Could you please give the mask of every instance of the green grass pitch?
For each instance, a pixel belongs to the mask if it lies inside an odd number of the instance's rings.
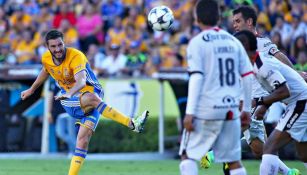
[[[179,173],[178,165],[180,160],[142,161],[99,161],[87,160],[81,170],[80,175],[178,175]],[[71,161],[67,160],[27,160],[0,160],[0,175],[63,175],[67,174],[67,170]],[[246,161],[242,161],[247,169],[249,175],[259,175],[259,167],[260,161]],[[214,164],[210,169],[206,170],[201,170],[199,174],[202,175],[223,175],[221,168],[223,166],[220,164]],[[307,175],[307,171],[301,162],[297,161],[286,161],[286,164],[290,167],[295,167],[301,171],[303,175]]]

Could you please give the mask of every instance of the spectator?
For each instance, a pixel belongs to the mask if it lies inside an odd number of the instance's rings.
[[[289,38],[288,44],[293,44],[297,37],[307,35],[307,27],[306,23],[302,22],[301,23],[300,16],[296,15],[293,15],[292,26],[292,30],[290,35]]]
[[[0,63],[3,65],[12,65],[16,64],[16,57],[12,52],[9,44],[2,44],[0,47]]]
[[[113,23],[116,17],[118,16],[122,16],[124,8],[122,2],[118,0],[107,0],[107,2],[105,3],[101,3],[101,12],[102,18],[105,23],[105,25],[104,29],[106,32],[109,28],[109,27],[113,26]]]
[[[30,27],[32,23],[33,19],[32,17],[24,12],[24,8],[20,5],[15,7],[13,15],[10,18],[10,23],[11,27],[15,28],[18,32],[22,32],[25,29]]]
[[[299,51],[297,59],[297,63],[293,66],[297,69],[295,70],[304,71],[306,72],[307,70],[307,50],[301,50],[303,51]]]
[[[70,6],[66,2],[65,4],[64,2],[60,4],[59,8],[60,8],[59,12],[55,15],[53,22],[53,27],[55,28],[59,28],[60,25],[62,20],[65,19],[67,19],[70,23],[72,26],[76,26],[75,25],[77,21],[75,15],[75,14],[72,10]]]
[[[276,31],[271,34],[271,39],[274,44],[276,44],[277,47],[281,52],[286,53],[287,53],[287,52],[282,42],[282,40],[280,32]]]
[[[130,7],[129,11],[128,16],[124,18],[122,22],[123,22],[123,26],[133,25],[135,29],[140,31],[144,31],[147,26],[146,19],[139,11],[139,9],[135,6],[131,7]]]
[[[76,26],[77,30],[79,34],[79,41],[81,52],[82,50],[85,54],[90,44],[95,44],[102,43],[103,41],[102,26],[103,26],[101,17],[100,16],[96,11],[94,5],[89,3],[85,8],[83,14],[78,18]]]
[[[114,22],[114,26],[110,28],[109,29],[107,33],[106,40],[106,46],[110,46],[110,43],[119,43],[124,44],[125,39],[126,37],[126,33],[124,29],[122,24],[122,20],[120,16],[116,17]]]
[[[93,70],[95,74],[98,74],[99,64],[100,66],[105,59],[105,55],[101,52],[100,51],[98,45],[94,44],[91,44],[89,47],[88,51],[86,55],[89,61],[91,66],[92,66],[92,70]]]
[[[30,30],[25,30],[22,34],[22,39],[17,45],[16,50],[15,48],[15,53],[17,57],[17,60],[18,64],[28,65],[30,64],[34,64],[38,62],[38,59],[36,55],[36,51],[37,43],[34,41],[33,40],[32,34]]]
[[[25,13],[26,13],[32,16],[37,15],[40,13],[40,9],[36,1],[32,0],[26,0],[23,2],[23,6]]]
[[[130,47],[131,42],[139,42],[140,44],[140,50],[143,52],[147,52],[147,46],[145,42],[143,42],[143,41],[140,30],[139,30],[133,25],[130,24],[126,26],[125,29],[126,36],[124,46],[125,46],[124,50],[126,54],[129,49],[129,45]]]
[[[290,36],[292,28],[291,29],[291,25],[290,25],[284,21],[283,16],[277,16],[276,20],[276,24],[273,28],[271,32],[271,34],[275,32],[280,32],[282,38],[282,42],[285,47],[287,47],[287,40]]]
[[[299,55],[300,51],[306,51],[307,49],[306,37],[303,35],[298,37],[297,37],[292,45],[290,52],[291,57],[295,59],[299,58],[298,57],[298,53]]]
[[[66,45],[69,47],[77,47],[78,49],[79,43],[79,39],[77,30],[71,25],[67,19],[63,19],[65,20],[62,20],[59,28],[59,31],[63,32],[64,34]]]
[[[37,25],[39,25],[43,23],[47,22],[49,27],[52,27],[52,23],[54,16],[54,15],[50,9],[48,4],[45,3],[40,6],[40,10],[38,16],[37,14],[36,19]]]
[[[129,75],[130,76],[139,77],[137,76],[144,75],[145,69],[145,65],[147,61],[147,56],[140,51],[140,43],[135,41],[133,42],[131,42],[130,45],[129,54],[127,55],[127,59],[126,66],[123,71],[124,71],[124,73]]]
[[[108,51],[107,57],[105,59],[101,64],[102,65],[97,66],[98,70],[98,75],[115,77],[121,75],[123,70],[125,66],[127,61],[127,57],[123,54],[121,52],[121,46],[117,43],[112,43]]]
[[[155,47],[153,47],[153,48],[149,54],[148,59],[145,65],[145,74],[149,76],[150,76],[154,73],[158,71],[159,71],[159,70],[161,66],[161,57],[159,51],[159,49]]]
[[[9,21],[8,21],[4,10],[1,6],[0,8],[0,38],[5,38],[7,34],[7,32],[9,28]]]

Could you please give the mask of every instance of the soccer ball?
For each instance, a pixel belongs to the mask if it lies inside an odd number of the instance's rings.
[[[174,17],[172,12],[171,9],[166,6],[157,6],[150,10],[149,14],[148,15],[148,22],[150,26],[153,30],[160,31],[168,30],[172,24],[174,20]]]

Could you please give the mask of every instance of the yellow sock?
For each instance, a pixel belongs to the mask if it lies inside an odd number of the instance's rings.
[[[84,150],[76,148],[74,156],[72,158],[70,167],[68,175],[78,175],[78,174],[85,159],[87,152],[88,151]]]
[[[130,117],[127,116],[118,111],[114,108],[113,108],[102,102],[98,105],[98,107],[97,108],[100,114],[105,117],[113,120],[126,126],[130,127]]]

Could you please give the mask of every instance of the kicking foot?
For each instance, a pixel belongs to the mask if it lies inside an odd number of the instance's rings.
[[[288,175],[301,175],[300,171],[297,169],[293,168],[289,170],[287,174]]]
[[[138,133],[140,133],[144,130],[144,126],[147,120],[149,113],[148,109],[147,111],[146,109],[142,114],[142,115],[136,117],[132,119],[132,121],[134,126],[135,127],[131,130]]]
[[[212,151],[211,151],[207,153],[206,154],[206,155],[202,157],[200,163],[200,167],[203,168],[207,169],[210,168],[210,167],[214,160],[214,156]]]

